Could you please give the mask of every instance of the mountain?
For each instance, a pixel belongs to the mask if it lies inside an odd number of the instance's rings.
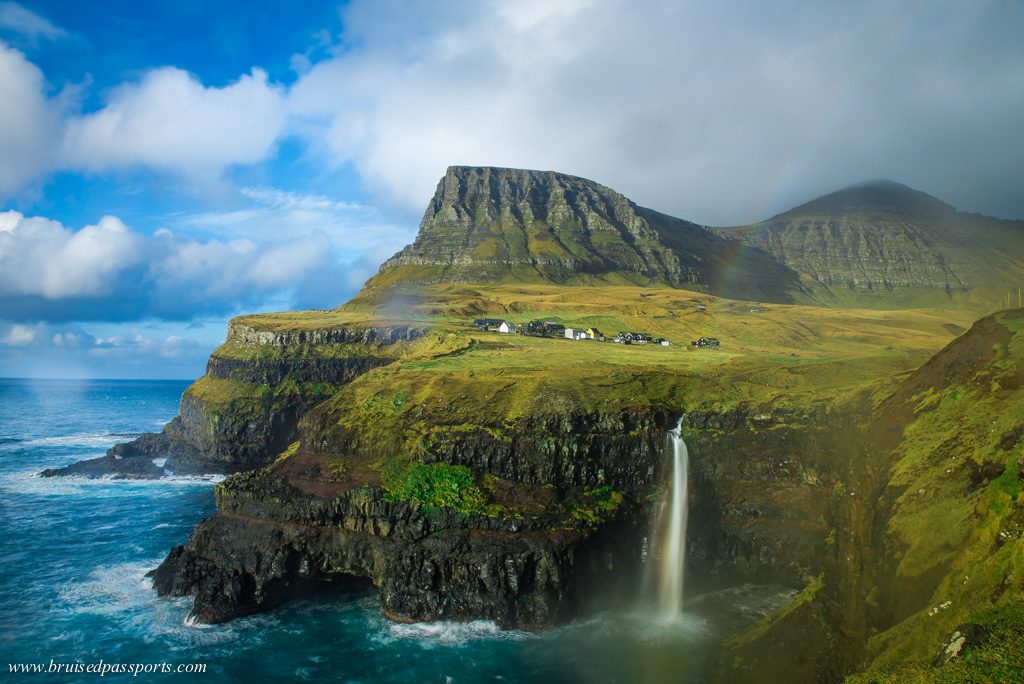
[[[1024,282],[1024,222],[1003,220],[959,212],[937,198],[892,181],[882,180],[852,186],[814,200],[762,222],[741,228],[715,230],[717,234],[739,240],[744,245],[770,253],[777,261],[799,273],[807,300],[828,304],[891,307],[902,306],[943,306],[952,303],[986,300],[989,307]]]
[[[371,290],[457,283],[533,283],[661,285],[701,291],[725,291],[739,298],[790,301],[798,282],[796,274],[763,252],[714,234],[698,225],[641,207],[610,188],[585,179],[549,171],[455,166],[448,168],[426,210],[415,242],[384,263],[378,274],[366,286]],[[730,266],[739,259],[748,265],[734,273]]]
[[[550,171],[455,166],[448,168],[426,210],[415,242],[384,263],[360,299],[373,299],[396,290],[407,291],[432,285],[533,283],[665,286],[699,291],[742,300],[883,308],[918,306],[954,306],[988,310],[1024,281],[1024,223],[963,213],[930,195],[891,181],[874,181],[839,190],[754,225],[731,228],[708,228],[640,206],[614,190],[589,180]]]

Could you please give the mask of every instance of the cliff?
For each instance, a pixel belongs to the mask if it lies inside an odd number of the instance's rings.
[[[181,399],[179,413],[159,434],[145,434],[132,442],[113,446],[105,456],[43,471],[45,477],[74,475],[90,477],[111,476],[120,478],[153,479],[170,474],[222,474],[261,468],[292,441],[300,415],[347,383],[373,368],[394,362],[426,330],[405,325],[371,327],[363,324],[323,327],[335,321],[330,317],[306,316],[317,322],[311,327],[303,327],[302,312],[293,312],[283,317],[287,324],[283,329],[278,319],[257,316],[241,317],[230,322],[226,341],[209,358],[206,374],[186,389]]]
[[[836,305],[884,307],[964,305],[980,297],[994,303],[1016,288],[1024,277],[1024,222],[993,219],[975,214],[965,214],[931,196],[891,181],[876,181],[847,188],[812,201],[752,226],[715,231],[771,254],[779,263],[799,272],[807,300]]]
[[[449,167],[424,213],[416,240],[382,265],[379,273],[368,282],[361,299],[381,298],[381,290],[407,290],[438,283],[589,283],[659,285],[723,293],[745,299],[791,300],[797,276],[759,250],[733,244],[695,224],[641,207],[619,193],[593,181],[554,172],[484,167]]]
[[[311,421],[305,426],[301,442],[267,469],[226,479],[217,489],[218,515],[200,525],[185,546],[176,548],[155,573],[155,585],[161,594],[195,595],[194,614],[205,621],[220,621],[276,605],[304,587],[365,579],[378,588],[384,613],[396,620],[492,618],[505,627],[547,627],[577,614],[596,587],[625,586],[636,574],[646,522],[643,501],[658,471],[660,431],[652,429],[632,439],[624,454],[638,459],[644,478],[611,477],[604,486],[536,483],[525,463],[507,465],[509,478],[440,462],[407,461],[400,455],[382,463],[360,450],[337,451],[338,444]],[[535,422],[523,437],[529,441],[566,442],[559,424]],[[463,451],[461,441],[446,444],[451,451]],[[602,433],[613,440],[617,433]]]

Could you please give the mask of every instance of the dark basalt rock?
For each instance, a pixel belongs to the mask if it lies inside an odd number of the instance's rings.
[[[366,357],[344,358],[325,358],[313,357],[282,360],[245,360],[215,355],[209,358],[207,366],[207,374],[211,377],[255,384],[276,385],[288,380],[298,383],[320,382],[335,384],[341,384],[349,382],[372,369],[391,363],[391,359]]]
[[[171,473],[178,475],[191,475],[225,472],[221,465],[207,459],[190,444],[174,437],[170,432],[143,434],[134,441],[115,445],[102,457],[80,461],[65,467],[48,469],[41,472],[44,477],[64,476],[99,477],[111,477],[115,479],[157,479]]]
[[[304,588],[357,578],[369,579],[379,590],[383,612],[394,620],[491,619],[506,627],[535,628],[552,625],[571,616],[596,585],[620,580],[640,560],[639,509],[632,505],[600,528],[571,529],[554,526],[551,521],[537,522],[428,509],[409,502],[387,500],[378,488],[351,489],[332,499],[302,494],[284,481],[261,472],[232,477],[217,488],[220,513],[198,525],[186,546],[176,547],[152,574],[159,595],[194,595],[194,616],[205,622],[218,622],[274,607]]]
[[[532,517],[472,514],[425,508],[414,502],[389,500],[377,485],[349,482],[337,494],[310,493],[309,474],[300,483],[281,466],[233,476],[217,487],[219,514],[199,525],[186,545],[175,550],[155,573],[155,586],[162,595],[192,595],[198,620],[221,621],[278,605],[301,588],[356,577],[369,579],[380,593],[382,609],[393,620],[492,619],[507,627],[544,627],[575,616],[589,598],[602,593],[635,595],[643,548],[658,545],[650,536],[652,489],[668,476],[664,432],[676,421],[674,412],[639,407],[630,411],[553,416],[535,415],[496,434],[483,430],[457,430],[445,439],[439,459],[498,474],[519,487],[553,487],[562,502],[574,491],[604,484],[626,493],[626,502],[612,518],[580,526],[555,509]],[[691,572],[709,579],[746,577],[798,586],[810,575],[821,571],[830,516],[828,492],[837,480],[827,465],[836,446],[829,438],[824,409],[738,409],[726,411],[690,411],[685,420],[691,455]],[[304,439],[321,444],[315,421],[305,425]],[[331,442],[329,453],[347,445]],[[307,472],[297,464],[291,472]]]

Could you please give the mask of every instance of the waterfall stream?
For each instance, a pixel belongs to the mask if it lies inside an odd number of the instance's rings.
[[[673,459],[672,482],[667,520],[665,524],[659,578],[658,609],[662,616],[668,618],[677,618],[682,615],[688,503],[687,481],[688,477],[688,451],[682,436],[683,417],[680,417],[676,427],[667,434],[667,448],[671,450]]]

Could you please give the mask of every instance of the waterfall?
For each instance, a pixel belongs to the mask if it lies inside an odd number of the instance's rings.
[[[663,617],[674,618],[682,615],[688,503],[687,481],[688,477],[688,451],[682,436],[683,417],[680,417],[676,427],[668,433],[667,448],[671,450],[673,459],[672,482],[669,504],[669,510],[665,527],[659,576],[658,608]]]

